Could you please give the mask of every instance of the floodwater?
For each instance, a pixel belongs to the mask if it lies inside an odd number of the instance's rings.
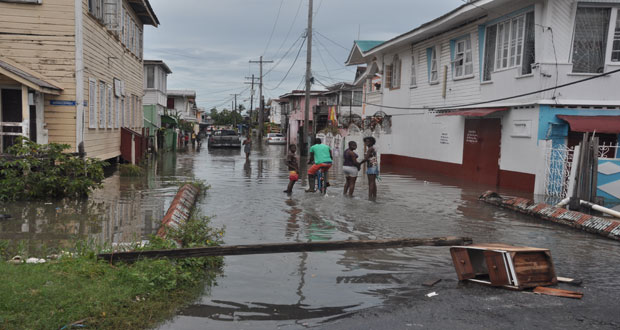
[[[282,192],[288,183],[288,172],[284,163],[284,146],[255,146],[248,162],[240,150],[219,149],[168,153],[153,160],[145,178],[120,178],[117,172],[108,177],[103,188],[84,201],[0,204],[0,213],[10,214],[13,218],[0,221],[0,238],[26,242],[30,247],[51,246],[68,246],[75,237],[87,237],[104,243],[136,241],[157,230],[159,222],[176,192],[178,183],[194,176],[207,182],[212,187],[199,203],[203,214],[213,216],[213,225],[225,228],[225,244],[236,244],[456,236],[471,236],[476,243],[493,242],[550,248],[558,276],[578,277],[587,283],[586,296],[579,302],[594,309],[617,305],[620,288],[616,265],[620,257],[618,242],[531,218],[479,202],[476,197],[489,188],[423,173],[383,167],[378,185],[378,202],[368,202],[366,179],[360,176],[354,198],[342,197],[343,179],[338,161],[330,171],[330,187],[327,196],[303,192],[305,182],[298,182],[291,197]],[[222,276],[217,279],[217,284],[163,325],[159,329],[255,329],[344,328],[358,315],[379,309],[388,311],[428,299],[424,295],[431,291],[438,291],[441,299],[474,305],[469,299],[470,289],[458,285],[447,247],[420,247],[399,249],[276,254],[226,257]],[[483,287],[475,296],[490,297],[504,290]],[[427,288],[420,284],[430,279],[443,279],[435,288]],[[535,305],[531,294],[520,306]],[[620,324],[620,311],[610,316]],[[503,305],[514,296],[503,295]],[[555,302],[556,309],[568,308]]]
[[[478,243],[493,242],[551,248],[557,273],[564,276],[577,276],[585,281],[591,281],[590,289],[599,291],[606,296],[617,297],[620,292],[614,259],[620,261],[620,250],[617,242],[560,226],[546,223],[478,202],[477,197],[490,187],[478,186],[431,175],[383,167],[378,189],[378,202],[367,201],[367,181],[361,176],[353,199],[342,196],[343,176],[337,163],[330,171],[330,187],[327,196],[303,192],[303,184],[297,183],[290,198],[283,193],[288,181],[288,173],[284,163],[284,146],[264,146],[259,151],[256,145],[248,162],[238,150],[204,150],[197,154],[180,155],[179,159],[192,158],[195,177],[206,180],[212,187],[200,206],[206,215],[214,215],[214,225],[226,227],[225,244],[235,244],[400,238],[411,237],[467,236]],[[294,329],[308,327],[328,328],[343,326],[351,315],[376,308],[390,309],[423,298],[431,290],[420,285],[429,279],[440,278],[453,288],[457,283],[448,248],[424,247],[365,251],[341,251],[240,256],[226,257],[223,275],[215,286],[196,302],[181,310],[175,318],[163,325],[160,329]]]

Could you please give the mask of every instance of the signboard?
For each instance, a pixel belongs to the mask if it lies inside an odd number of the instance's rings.
[[[62,100],[50,100],[50,105],[55,106],[76,106],[76,101]]]

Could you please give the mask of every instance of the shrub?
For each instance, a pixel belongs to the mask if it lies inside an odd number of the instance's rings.
[[[143,176],[145,172],[143,168],[139,166],[131,164],[120,164],[119,167],[120,176],[125,177],[138,177]]]
[[[92,189],[99,188],[104,177],[103,167],[107,164],[102,161],[90,158],[82,158],[65,152],[71,147],[65,144],[54,144],[41,145],[24,138],[19,138],[16,144],[8,148],[8,155],[0,160],[0,200],[6,201],[15,200],[25,200],[72,197],[82,197],[87,195]]]

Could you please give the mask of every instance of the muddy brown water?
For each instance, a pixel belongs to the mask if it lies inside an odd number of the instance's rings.
[[[131,241],[153,232],[176,191],[176,182],[194,176],[213,186],[199,204],[204,214],[214,216],[213,225],[225,227],[225,244],[245,244],[275,242],[394,238],[405,237],[470,236],[478,243],[493,242],[551,248],[558,275],[581,278],[588,285],[584,302],[596,306],[615,299],[620,293],[616,264],[620,257],[619,243],[568,228],[543,222],[478,202],[478,195],[489,188],[433,175],[383,167],[378,189],[378,202],[368,202],[366,179],[360,175],[354,199],[346,198],[341,195],[343,181],[339,161],[330,171],[331,184],[327,196],[303,193],[304,182],[297,183],[290,198],[283,193],[288,181],[283,146],[265,146],[260,150],[256,144],[248,162],[239,150],[219,149],[181,152],[162,156],[152,163],[147,178],[126,179],[114,174],[106,180],[106,187],[85,202],[55,203],[13,203],[0,205],[0,213],[12,213],[15,218],[0,221],[0,236],[4,239],[22,239],[32,244],[66,244],[74,236],[85,236],[108,242]],[[217,285],[206,290],[203,296],[183,309],[159,329],[282,329],[343,327],[349,318],[376,309],[391,310],[425,299],[428,292],[449,289],[467,304],[467,287],[461,288],[457,282],[448,249],[425,247],[366,251],[343,251],[226,257],[222,276],[218,278]],[[439,278],[443,281],[432,289],[421,286],[424,281]],[[499,290],[489,288],[475,294],[492,296]]]

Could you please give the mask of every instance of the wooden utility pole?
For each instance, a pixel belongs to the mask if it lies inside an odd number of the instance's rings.
[[[234,128],[237,129],[237,125],[235,113],[236,113],[238,109],[237,108],[237,96],[241,94],[236,93],[234,94],[229,94],[233,96],[234,96],[234,103],[232,113],[234,121]]]
[[[250,61],[250,63],[259,63],[260,67],[259,84],[259,106],[260,110],[258,118],[259,122],[258,135],[258,141],[262,141],[263,134],[264,120],[264,102],[262,90],[263,90],[263,63],[273,63],[273,61],[264,61],[261,55],[259,61]],[[260,142],[259,145],[263,145]]]
[[[307,43],[306,75],[305,96],[305,104],[303,132],[302,143],[300,150],[300,154],[304,156],[308,155],[308,134],[310,102],[311,78],[311,66],[312,44],[312,27],[313,5],[313,0],[309,0],[308,19],[308,25],[306,33]],[[313,122],[313,127],[315,124]]]
[[[460,245],[471,245],[473,242],[471,238],[465,237],[438,237],[434,238],[414,238],[394,239],[372,240],[361,240],[297,242],[257,244],[249,245],[217,246],[207,247],[174,249],[170,250],[152,250],[108,253],[99,254],[98,258],[106,260],[111,262],[116,261],[135,261],[140,259],[153,258],[185,258],[215,256],[246,255],[259,254],[285,253],[342,250],[362,250],[396,248],[424,246],[436,246],[440,247]]]
[[[249,115],[250,121],[250,129],[252,125],[253,103],[254,91],[254,86],[255,80],[256,79],[253,73],[251,77],[246,77],[246,79],[251,79],[251,82],[247,82],[244,84],[251,84],[251,88],[250,107],[250,111]]]

